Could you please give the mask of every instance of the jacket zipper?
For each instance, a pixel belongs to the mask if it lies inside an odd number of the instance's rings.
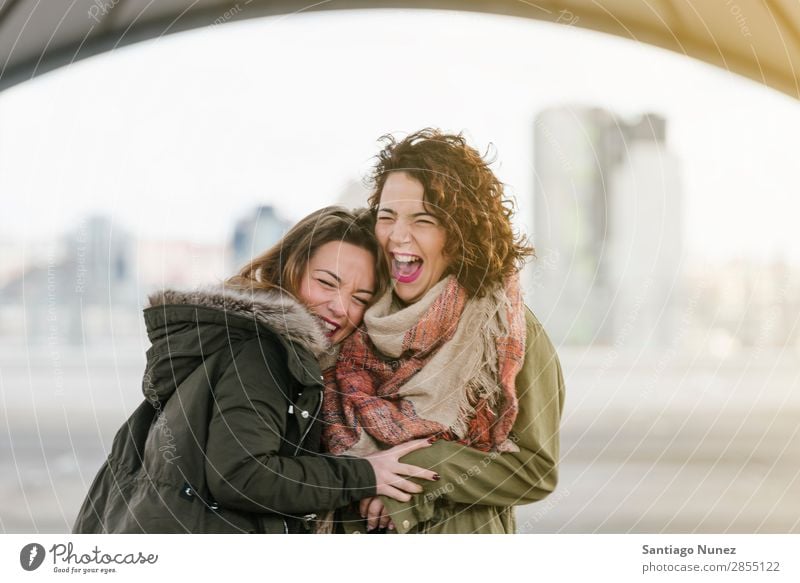
[[[312,420],[298,442],[294,455],[296,456],[300,449],[304,441],[311,429],[312,425],[317,418],[322,405],[323,396],[320,390],[318,402],[315,412],[313,416],[314,420]]]

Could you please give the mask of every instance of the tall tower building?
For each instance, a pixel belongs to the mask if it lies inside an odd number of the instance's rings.
[[[645,115],[632,124],[603,109],[559,107],[543,111],[536,117],[534,133],[535,178],[534,241],[538,258],[528,275],[528,299],[556,341],[573,344],[612,344],[621,340],[629,344],[648,340],[648,327],[666,325],[668,308],[659,316],[666,298],[656,298],[678,274],[682,249],[682,211],[677,159],[666,150],[666,120],[655,115]],[[656,335],[658,344],[668,342],[669,333]]]

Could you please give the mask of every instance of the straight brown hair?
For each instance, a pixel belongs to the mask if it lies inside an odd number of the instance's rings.
[[[376,291],[372,298],[378,299],[384,292],[389,280],[388,266],[374,234],[375,214],[372,210],[365,208],[350,211],[340,206],[329,206],[314,212],[302,219],[287,232],[279,242],[244,266],[237,274],[227,280],[224,285],[245,290],[278,290],[296,297],[299,285],[309,260],[320,247],[330,242],[345,242],[369,251],[375,259],[376,275]]]

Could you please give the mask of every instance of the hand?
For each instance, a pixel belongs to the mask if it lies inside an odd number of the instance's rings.
[[[384,504],[379,496],[362,499],[359,504],[359,509],[361,516],[367,520],[367,531],[371,531],[377,528],[394,530],[394,526],[389,515],[386,512]]]
[[[405,478],[406,477],[415,477],[435,481],[440,478],[435,472],[416,466],[399,462],[401,457],[418,449],[428,447],[432,444],[426,439],[419,439],[395,446],[390,449],[378,452],[365,457],[371,464],[376,476],[376,490],[377,494],[386,496],[405,503],[411,499],[410,494],[422,493],[423,487]]]

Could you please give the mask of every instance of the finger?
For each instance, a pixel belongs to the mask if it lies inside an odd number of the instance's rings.
[[[429,447],[432,445],[427,438],[421,439],[413,440],[395,447],[396,447],[398,453],[398,457],[401,457],[413,451],[424,448]]]
[[[375,497],[371,499],[368,510],[368,513],[378,517],[383,512],[384,506],[382,501],[379,497]]]
[[[390,521],[390,516],[386,512],[385,507],[381,503],[379,511],[379,527],[385,529],[386,529]]]
[[[407,464],[400,464],[396,472],[411,477],[421,478],[432,481],[438,480],[438,474],[434,471],[425,469],[418,466]]]
[[[394,522],[390,519],[388,525],[388,530],[395,530],[395,526]]]
[[[397,476],[398,477],[390,482],[391,487],[413,494],[419,493],[423,491],[423,487],[411,481],[401,477]]]
[[[373,498],[369,497],[362,499],[359,503],[359,512],[362,518],[365,518],[367,515],[368,507],[370,503]]]
[[[370,531],[376,528],[378,521],[379,520],[377,516],[371,515],[368,514],[367,521],[367,530]]]
[[[380,517],[383,510],[383,505],[378,498],[374,498],[369,504],[367,512],[367,529],[372,530],[378,526],[380,522]]]
[[[387,485],[382,488],[380,494],[396,500],[402,502],[406,502],[410,501],[411,497],[410,495],[403,491],[388,485]]]
[[[383,517],[387,515],[385,506],[383,502],[380,498],[376,498],[374,504],[371,505],[371,512],[376,516],[382,519]],[[385,527],[385,523],[381,526]]]

